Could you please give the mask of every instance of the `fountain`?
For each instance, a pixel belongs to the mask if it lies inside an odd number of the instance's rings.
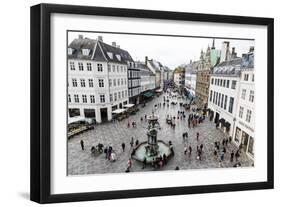
[[[148,126],[147,137],[148,137],[147,141],[141,143],[136,147],[132,156],[132,158],[141,162],[142,162],[145,158],[147,163],[150,163],[154,161],[157,157],[165,155],[167,159],[173,154],[168,144],[167,144],[163,141],[157,139],[157,133],[159,128],[160,128],[158,120],[158,116],[156,115],[152,112],[152,115],[148,116],[147,121],[148,119]]]

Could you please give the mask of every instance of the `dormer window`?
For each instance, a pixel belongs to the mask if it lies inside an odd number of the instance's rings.
[[[120,55],[116,55],[116,57],[120,62],[121,60],[121,56]]]
[[[72,55],[73,53],[73,49],[72,48],[68,48],[68,55]]]
[[[108,55],[110,59],[113,59],[113,53],[109,52],[107,52],[107,56]]]
[[[90,52],[90,49],[82,49],[82,52],[84,56],[88,56]]]

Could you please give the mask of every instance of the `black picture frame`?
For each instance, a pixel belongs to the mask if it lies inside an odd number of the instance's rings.
[[[31,37],[30,35],[31,49],[30,59],[31,65],[31,129],[31,144],[30,159],[31,163],[30,186],[30,199],[35,202],[42,203],[67,202],[127,198],[154,196],[159,196],[219,192],[265,189],[272,189],[274,186],[274,142],[273,140],[274,134],[274,51],[273,47],[274,41],[274,20],[271,18],[265,18],[253,17],[187,13],[161,11],[112,8],[66,5],[44,4],[40,4],[31,7]],[[268,106],[267,111],[267,181],[265,182],[257,182],[230,184],[178,187],[129,190],[98,192],[91,192],[68,194],[51,194],[50,174],[51,166],[50,153],[51,145],[50,141],[51,119],[50,109],[51,92],[50,49],[50,15],[54,13],[61,13],[121,17],[146,18],[168,20],[175,20],[214,23],[231,23],[236,24],[259,25],[267,26],[267,57],[268,61],[267,68],[267,95],[268,93],[267,102]]]

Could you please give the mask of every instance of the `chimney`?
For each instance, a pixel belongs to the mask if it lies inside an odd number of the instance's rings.
[[[102,36],[98,36],[98,41],[104,42],[103,41],[103,37]]]
[[[232,54],[235,54],[235,47],[232,47]]]
[[[146,55],[145,58],[145,65],[147,66],[148,57]]]
[[[116,47],[116,42],[112,42],[112,46]]]
[[[249,52],[254,52],[254,46],[250,46]]]
[[[83,39],[83,35],[78,35],[79,40],[80,39]]]

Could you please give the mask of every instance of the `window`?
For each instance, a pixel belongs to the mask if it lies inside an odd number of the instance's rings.
[[[87,103],[87,96],[86,95],[82,95],[82,99],[83,103]]]
[[[222,86],[223,82],[222,78],[221,80],[220,78],[220,86]]]
[[[122,98],[121,97],[121,92],[118,92],[118,99]]]
[[[91,103],[95,103],[95,99],[94,95],[90,95],[90,101]]]
[[[233,112],[233,110],[234,98],[232,97],[230,97],[229,105],[228,112],[231,113]]]
[[[112,85],[112,79],[109,79],[109,87],[113,86]]]
[[[210,98],[209,100],[211,103],[212,99],[213,91],[211,89],[210,94]],[[213,80],[213,79],[212,78],[212,80]]]
[[[89,87],[93,87],[93,79],[88,79],[89,85]]]
[[[80,83],[81,87],[85,87],[85,79],[80,79]]]
[[[223,108],[224,95],[225,94],[222,94],[221,103],[220,107]]]
[[[108,64],[108,72],[111,72],[111,66],[112,65]]]
[[[211,83],[213,86],[214,80],[214,78],[211,79]]]
[[[117,101],[117,93],[114,93],[114,101]]]
[[[75,66],[74,62],[70,62],[70,70],[75,70]]]
[[[124,83],[126,86],[127,83],[126,79],[124,79]]]
[[[104,80],[103,79],[99,79],[99,87],[104,87]]]
[[[249,74],[244,74],[244,81],[248,81],[249,77]]]
[[[236,83],[238,82],[233,80],[232,82],[231,89],[236,89]]]
[[[117,84],[119,87],[120,83],[120,79],[117,80]]]
[[[252,111],[248,109],[247,112],[246,117],[246,121],[248,122],[252,121],[251,120]]]
[[[218,106],[220,106],[221,94],[222,93],[219,93],[218,104]]]
[[[80,109],[76,108],[70,108],[69,111],[69,116],[72,117],[80,116]]]
[[[76,93],[74,96],[74,99],[75,103],[79,103],[79,97]]]
[[[246,94],[246,89],[242,89],[241,99],[242,98],[244,100],[245,100]]]
[[[124,98],[124,91],[122,91],[122,98]]]
[[[98,72],[102,72],[103,70],[102,64],[97,64],[97,66]]]
[[[88,71],[92,71],[92,64],[91,63],[87,63],[87,69]]]
[[[243,114],[244,108],[240,106],[239,113],[239,118],[243,119],[241,118],[243,118]]]
[[[113,86],[116,86],[116,79],[113,79]]]
[[[254,138],[252,137],[250,137],[248,148],[248,153],[251,153],[249,154],[254,155]]]
[[[81,62],[78,63],[79,71],[83,71],[84,70],[83,65],[83,63]]]
[[[101,103],[105,103],[105,95],[100,95],[100,101]]]
[[[72,81],[72,83],[73,87],[77,87],[77,79],[73,78]]]
[[[254,82],[254,74],[252,74],[252,82]]]
[[[115,65],[112,65],[112,72],[115,72]]]
[[[119,66],[117,64],[116,68],[118,74],[119,71]]]
[[[123,66],[120,66],[120,71],[122,74],[123,70]]]
[[[127,90],[125,90],[125,97],[127,97]]]
[[[226,80],[223,80],[223,87],[227,86],[226,85]]]
[[[121,80],[121,85],[123,85],[124,81],[123,82],[123,77]]]
[[[70,104],[71,100],[71,96],[72,95],[68,94],[68,101]]]
[[[249,100],[250,102],[254,102],[254,91],[252,90],[250,90]]]
[[[217,105],[218,99],[218,93],[216,92],[215,104]]]
[[[229,88],[229,86],[230,80],[227,80],[227,82],[226,87]]]
[[[113,100],[113,94],[110,94],[110,102],[114,101]]]
[[[227,101],[228,97],[226,94],[225,96],[224,109],[225,111],[227,106]]]

